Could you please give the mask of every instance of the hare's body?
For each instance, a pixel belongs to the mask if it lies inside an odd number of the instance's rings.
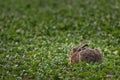
[[[70,56],[70,63],[77,63],[83,61],[88,62],[86,63],[94,62],[92,63],[96,62],[101,63],[102,61],[102,55],[98,49],[91,49],[87,48],[87,45],[85,45],[81,47],[74,48]]]

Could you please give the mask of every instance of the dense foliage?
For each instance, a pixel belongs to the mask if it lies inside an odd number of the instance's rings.
[[[51,79],[56,80],[60,79],[65,80],[77,80],[81,79],[90,80],[103,80],[101,79],[110,80],[115,80],[120,79],[120,0],[0,0],[0,79],[3,80],[47,80]],[[97,48],[101,49],[104,59],[102,64],[93,63],[89,64],[82,62],[78,64],[71,64],[73,65],[68,64],[69,55],[72,48],[84,43],[88,43],[91,48]]]

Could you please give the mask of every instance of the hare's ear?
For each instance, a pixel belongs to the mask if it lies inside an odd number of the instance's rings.
[[[79,51],[84,50],[88,47],[88,44],[85,44],[80,47],[79,46],[77,50]]]
[[[88,44],[85,44],[80,47],[82,48],[88,47]]]

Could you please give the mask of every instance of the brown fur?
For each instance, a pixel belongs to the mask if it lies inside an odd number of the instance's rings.
[[[89,45],[83,45],[82,47],[78,47],[74,48],[73,49],[70,56],[70,63],[77,63],[83,61],[87,62],[88,63],[92,62],[95,63],[95,62],[102,63],[102,55],[98,49],[91,49],[86,47]]]

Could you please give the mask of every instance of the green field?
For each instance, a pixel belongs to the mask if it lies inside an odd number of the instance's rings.
[[[0,0],[0,80],[120,80],[120,0]],[[72,48],[83,44],[88,43],[90,48],[99,48],[103,55],[104,59],[102,64],[93,63],[87,64],[89,63],[82,62],[78,64],[68,64],[69,56]]]

